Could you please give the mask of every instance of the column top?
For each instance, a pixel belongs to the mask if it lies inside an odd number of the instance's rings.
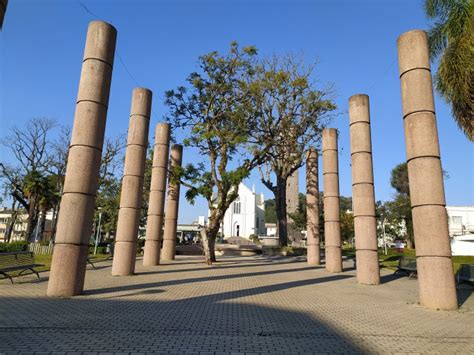
[[[170,124],[167,122],[160,122],[156,124],[155,131],[155,144],[162,144],[167,145],[169,144],[170,134]]]
[[[115,49],[116,43],[117,31],[111,24],[101,21],[93,21],[89,23],[88,28],[83,60],[90,59],[97,59],[113,66]]]
[[[357,122],[363,122],[370,123],[370,111],[369,96],[365,94],[357,94],[349,97],[349,123],[350,125]]]
[[[399,70],[400,76],[406,72],[413,69],[425,69],[430,70],[430,65],[428,45],[428,38],[426,32],[422,30],[412,30],[402,34],[397,40]]]
[[[130,115],[140,115],[145,116],[149,118],[151,113],[152,91],[146,88],[137,87],[133,89],[131,107]]]
[[[324,128],[322,134],[322,147],[323,151],[326,150],[336,150],[338,149],[338,145],[337,141],[338,135],[337,129],[333,128]]]

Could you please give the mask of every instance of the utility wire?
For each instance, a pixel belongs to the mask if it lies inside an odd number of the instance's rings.
[[[139,87],[143,87],[131,72],[128,68],[119,52],[117,50],[116,54],[119,61],[125,71],[128,75],[131,80],[135,85]],[[103,19],[93,12],[84,4],[79,0],[76,0],[76,1],[80,7],[94,19],[103,20]],[[159,120],[159,119],[155,113],[152,108],[152,114],[155,118]]]
[[[380,77],[375,80],[369,87],[367,87],[366,91],[368,91],[372,89],[379,81],[382,77],[383,79],[389,71],[394,65],[396,63],[396,59],[394,59],[391,63],[385,70]]]

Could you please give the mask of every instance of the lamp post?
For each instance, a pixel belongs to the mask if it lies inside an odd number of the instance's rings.
[[[384,252],[385,255],[387,255],[387,245],[386,241],[385,226],[385,217],[386,216],[382,215],[382,229],[383,235],[382,233],[383,238]]]
[[[100,212],[100,208],[98,208],[99,210],[99,218],[98,225],[96,233],[95,243],[94,254],[95,256],[97,253],[98,245],[100,236],[101,218],[102,212]]]

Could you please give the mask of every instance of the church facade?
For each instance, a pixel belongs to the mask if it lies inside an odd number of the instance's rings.
[[[222,223],[220,232],[223,233],[225,239],[231,237],[243,237],[248,239],[253,235],[265,235],[265,216],[264,195],[255,193],[255,188],[250,189],[242,183],[239,186],[238,197],[232,204],[225,214],[223,223]]]

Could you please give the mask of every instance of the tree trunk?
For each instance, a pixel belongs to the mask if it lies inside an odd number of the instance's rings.
[[[209,265],[211,265],[212,264],[210,250],[208,238],[206,230],[206,228],[203,228],[201,231],[202,246],[203,248],[205,258],[205,262]]]
[[[277,233],[279,240],[280,246],[286,246],[288,243],[288,230],[287,217],[286,194],[286,180],[279,177],[277,177],[276,187],[274,191],[275,197],[275,204],[277,219]]]
[[[51,224],[51,231],[50,240],[54,242],[56,233],[57,225],[57,220],[59,209],[59,203],[54,206]]]
[[[38,208],[37,210],[35,199],[31,199],[28,211],[28,222],[27,226],[26,235],[27,242],[31,242],[34,241],[35,233],[35,229],[38,222]]]
[[[12,209],[12,215],[10,219],[10,221],[6,229],[5,238],[5,242],[8,243],[12,240],[11,239],[14,229],[14,225],[15,226],[18,214],[18,210],[14,209]]]
[[[209,265],[216,261],[215,250],[215,242],[219,228],[220,224],[220,220],[216,220],[212,217],[209,222],[210,223],[208,227],[201,230],[201,234],[202,240],[205,259],[205,262]]]
[[[46,216],[47,211],[43,210],[40,215],[39,226],[39,231],[38,236],[39,234],[39,240],[42,241],[45,237]]]

